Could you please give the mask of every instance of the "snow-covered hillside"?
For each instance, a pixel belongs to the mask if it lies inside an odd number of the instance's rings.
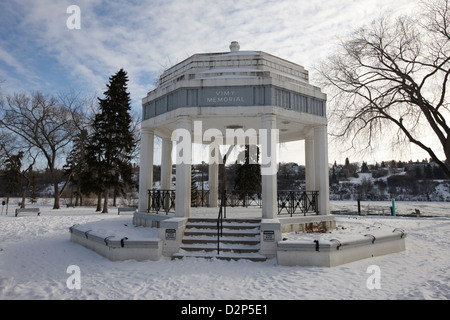
[[[358,177],[351,177],[346,180],[331,184],[330,189],[330,200],[355,200],[359,199],[366,200],[388,200],[392,199],[408,201],[450,201],[450,180],[418,180],[410,178],[405,172],[393,173],[389,173],[385,176],[374,178],[372,173],[357,173]]]

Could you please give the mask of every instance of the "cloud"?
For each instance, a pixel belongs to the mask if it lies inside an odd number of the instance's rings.
[[[203,52],[226,52],[231,41],[240,41],[241,50],[253,50],[264,51],[302,65],[313,74],[314,66],[333,51],[338,40],[383,12],[394,14],[405,13],[414,9],[419,0],[340,0],[301,0],[233,0],[225,1],[195,0],[122,1],[104,0],[16,0],[0,3],[0,27],[3,34],[0,43],[0,72],[6,73],[0,77],[13,84],[19,84],[24,88],[52,93],[53,88],[61,89],[62,85],[92,93],[102,94],[110,76],[123,67],[129,74],[129,88],[135,108],[139,111],[141,100],[154,86],[156,78],[164,69],[184,60],[193,54]],[[81,30],[69,30],[65,24],[70,15],[65,11],[73,3],[81,8]]]
[[[4,50],[5,49],[0,48],[0,60],[4,62],[7,65],[11,67],[17,72],[23,76],[24,76],[28,73],[27,72],[23,65],[13,56],[9,53]]]
[[[75,81],[86,82],[97,88],[113,73],[123,66],[133,81],[130,86],[140,94],[144,94],[152,88],[156,76],[164,67],[178,62],[197,52],[227,51],[230,42],[237,39],[241,44],[241,49],[266,51],[303,65],[311,65],[317,57],[325,56],[337,33],[348,31],[349,27],[363,21],[372,15],[365,8],[393,6],[389,1],[359,1],[343,0],[338,2],[329,0],[320,2],[291,0],[277,1],[254,0],[226,1],[213,1],[203,0],[185,1],[177,0],[144,2],[136,1],[76,1],[81,10],[82,30],[69,30],[66,26],[67,15],[66,10],[74,1],[46,0],[34,1],[16,0],[16,4],[22,8],[24,12],[20,27],[27,42],[21,45],[33,45],[58,60],[63,72],[68,72]],[[395,3],[408,5],[415,1],[401,0]]]

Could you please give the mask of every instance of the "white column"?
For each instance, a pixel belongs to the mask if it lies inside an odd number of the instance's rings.
[[[277,168],[278,162],[277,151],[278,133],[276,130],[276,115],[264,115],[262,118],[262,129],[260,132],[261,158],[262,197],[262,219],[277,219]],[[261,136],[265,131],[266,139],[261,139]]]
[[[140,161],[139,184],[139,206],[138,210],[141,212],[147,212],[148,206],[148,190],[153,187],[153,165],[154,143],[154,134],[153,130],[142,128],[141,131],[141,140]]]
[[[305,173],[306,187],[306,191],[316,191],[315,176],[314,152],[314,142],[313,137],[306,137],[305,142]]]
[[[218,207],[218,172],[219,164],[215,161],[212,160],[213,157],[211,155],[212,152],[216,152],[219,150],[214,149],[212,145],[210,143],[209,148],[209,169],[208,173],[209,195],[209,207]]]
[[[171,190],[172,184],[172,142],[170,138],[164,137],[162,138],[161,159],[161,190]],[[165,199],[164,204],[164,209],[168,209],[170,206],[170,198],[166,195]]]
[[[161,189],[164,190],[169,190],[171,189],[172,179],[172,142],[170,138],[163,137],[165,138],[162,138],[161,171]]]
[[[314,154],[316,177],[316,188],[319,192],[319,214],[325,215],[329,214],[329,180],[328,157],[328,146],[327,131],[327,127],[325,124],[324,126],[316,127],[314,129]]]
[[[178,217],[190,217],[191,201],[191,174],[192,152],[192,140],[191,138],[192,122],[190,118],[186,116],[179,116],[177,119],[176,139],[177,143],[176,158],[176,183],[175,206],[175,215]]]

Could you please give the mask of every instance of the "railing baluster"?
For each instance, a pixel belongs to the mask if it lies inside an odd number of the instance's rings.
[[[167,215],[170,210],[175,208],[175,190],[169,190],[149,189],[148,192],[148,203],[147,212],[151,212],[151,211],[155,212],[159,215],[159,211],[164,211]]]

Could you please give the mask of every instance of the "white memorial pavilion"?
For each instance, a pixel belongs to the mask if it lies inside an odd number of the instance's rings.
[[[158,86],[143,99],[143,118],[141,132],[140,174],[139,185],[139,212],[149,212],[148,192],[153,188],[154,136],[162,139],[161,164],[161,190],[171,189],[172,175],[172,147],[175,140],[177,150],[175,204],[175,216],[189,218],[191,211],[191,149],[186,147],[191,143],[209,144],[209,206],[217,207],[219,197],[218,186],[219,142],[225,142],[233,133],[239,140],[239,134],[260,145],[262,158],[261,162],[262,180],[262,219],[277,219],[277,195],[276,166],[278,162],[276,148],[276,143],[305,140],[306,191],[318,191],[317,214],[329,215],[329,191],[326,104],[326,96],[319,88],[309,84],[308,72],[301,66],[264,52],[256,51],[241,51],[238,42],[231,42],[230,52],[196,54],[165,71],[160,77]]]
[[[97,230],[91,225],[75,225],[70,228],[71,240],[96,251],[112,260],[159,260],[162,256],[174,258],[190,257],[261,261],[276,258],[279,265],[326,266],[330,267],[358,260],[405,250],[405,232],[398,228],[389,233],[373,235],[368,234],[350,239],[339,239],[306,241],[284,241],[282,232],[306,231],[314,225],[334,230],[336,224],[329,208],[326,96],[316,87],[309,84],[308,73],[303,67],[264,52],[254,51],[240,51],[238,42],[231,42],[230,52],[197,54],[170,68],[161,75],[158,87],[149,93],[143,100],[138,210],[133,212],[133,225],[157,228],[158,238],[140,238],[133,235],[134,228],[127,228],[126,233],[115,234],[111,231]],[[228,218],[222,220],[221,213],[227,200],[219,200],[218,169],[221,157],[218,147],[231,144],[259,146],[261,157],[261,217]],[[277,190],[277,143],[304,140],[305,152],[306,190],[293,191],[302,197],[279,202],[283,191]],[[191,177],[192,143],[209,144],[209,204],[211,212],[218,212],[218,218],[191,216]],[[153,188],[154,142],[156,136],[162,139],[161,172],[161,188]],[[176,149],[176,173],[175,190],[171,190],[173,144]],[[288,201],[292,207],[289,215],[281,215],[280,211]],[[234,213],[244,215],[245,207]],[[300,212],[293,212],[301,206]]]

